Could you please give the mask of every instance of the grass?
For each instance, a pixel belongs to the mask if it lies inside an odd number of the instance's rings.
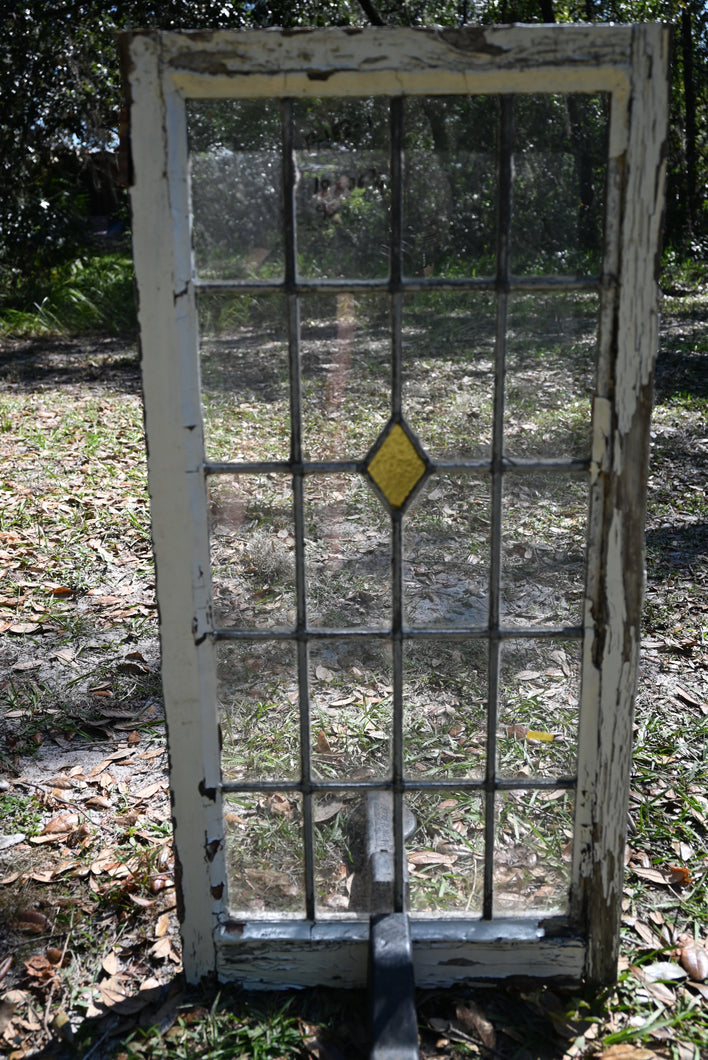
[[[496,1029],[495,1049],[505,1056],[599,1056],[612,1046],[630,1045],[673,1060],[697,1060],[708,1048],[708,1025],[699,986],[651,974],[658,961],[674,966],[685,933],[705,941],[708,834],[706,717],[705,449],[708,295],[702,289],[666,298],[649,491],[646,644],[637,710],[619,985],[593,997],[544,988],[455,991],[418,998],[424,1056],[479,1056],[479,1030],[469,1014],[473,999]],[[119,737],[109,710],[139,712],[160,698],[142,423],[134,354],[90,338],[63,345],[9,339],[0,410],[0,548],[7,572],[0,582],[4,771],[20,773],[40,749]],[[174,915],[152,888],[169,853],[169,821],[127,787],[113,791],[111,810],[88,817],[91,831],[63,850],[73,874],[40,883],[31,876],[58,862],[51,844],[12,854],[24,878],[0,890],[8,922],[27,907],[48,918],[47,937],[19,936],[11,986],[36,1041],[49,1041],[54,1014],[68,1012],[76,1054],[174,1059],[184,1056],[295,1056],[335,1047],[363,1056],[361,999],[342,1001],[320,991],[254,1001],[234,989],[169,992],[173,961],[155,946],[159,915]],[[377,303],[323,300],[304,313],[305,443],[313,460],[364,454],[386,421],[386,345]],[[421,440],[434,456],[485,455],[490,421],[488,313],[479,299],[472,330],[457,294],[450,305],[437,295],[403,310],[410,346],[404,395]],[[282,456],[288,431],[283,332],[268,324],[271,302],[246,300],[210,310],[212,325],[204,356],[211,456]],[[292,503],[285,478],[260,475],[249,481],[214,478],[210,496],[217,603],[223,620],[236,613],[250,621],[291,624],[294,603]],[[585,427],[587,321],[593,307],[524,298],[512,310],[515,335],[508,386],[511,438],[519,455],[545,455],[559,446],[582,447]],[[364,485],[331,476],[306,482],[306,559],[316,624],[385,623],[391,592],[385,553],[386,516]],[[584,496],[579,479],[542,476],[515,481],[508,500],[504,558],[508,620],[564,619],[578,608]],[[464,499],[459,477],[440,474],[410,516],[406,581],[410,613],[432,623],[466,619],[483,600],[491,501],[483,478]],[[487,662],[483,647],[432,643],[409,660],[404,755],[412,777],[483,775]],[[579,657],[575,641],[512,643],[502,657],[498,764],[512,776],[561,776],[573,771]],[[392,681],[390,660],[372,638],[351,650],[313,649],[311,663],[313,764],[321,776],[381,775],[386,765]],[[219,673],[225,773],[235,777],[290,777],[298,774],[296,677],[289,646],[222,645]],[[497,817],[497,912],[562,908],[567,887],[572,793],[507,793]],[[302,908],[299,798],[276,792],[228,798],[232,904],[253,916]],[[483,815],[479,795],[418,792],[410,802],[419,824],[409,846],[411,906],[418,912],[476,911],[481,893]],[[323,917],[348,916],[348,882],[357,861],[355,799],[335,791],[316,801],[317,898]],[[0,791],[5,831],[36,835],[51,816],[66,811],[49,788],[31,794]],[[137,1016],[114,1010],[123,1044],[115,1044],[92,1008],[117,974],[124,989],[158,991]],[[43,981],[20,963],[66,945],[65,964]],[[90,870],[109,847],[122,876]],[[148,725],[137,748],[159,751],[162,731]],[[224,401],[223,390],[238,378],[244,389]],[[683,884],[670,879],[670,867],[687,869]],[[424,323],[432,318],[435,343],[426,345]],[[55,1035],[52,1056],[70,1047]]]
[[[13,300],[8,297],[4,306],[0,303],[0,337],[74,334],[89,331],[99,331],[117,334],[130,333],[136,328],[136,318],[133,297],[133,270],[130,250],[120,252],[86,253],[53,269],[41,288],[28,297],[32,300],[27,304],[19,307],[9,304]]]

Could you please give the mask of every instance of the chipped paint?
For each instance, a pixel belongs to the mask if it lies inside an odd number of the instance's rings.
[[[447,29],[367,29],[177,33],[139,32],[122,38],[124,66],[129,72],[134,173],[133,226],[149,457],[148,464],[163,657],[163,671],[175,836],[177,896],[182,929],[185,975],[191,983],[210,973],[262,987],[316,984],[364,985],[369,929],[366,921],[235,923],[228,920],[211,595],[203,435],[200,403],[194,281],[192,272],[185,98],[494,93],[606,92],[611,98],[604,267],[601,285],[597,387],[593,408],[590,498],[575,836],[569,919],[483,922],[410,919],[417,985],[432,986],[522,974],[572,981],[606,982],[615,976],[643,572],[643,525],[651,381],[657,341],[655,267],[663,200],[667,92],[668,32],[660,26],[517,26]]]

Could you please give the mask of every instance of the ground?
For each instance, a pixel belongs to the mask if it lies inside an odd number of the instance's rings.
[[[0,1041],[9,1056],[310,1056],[328,1060],[365,1056],[365,1002],[318,991],[255,1000],[235,989],[189,991],[181,981],[156,616],[145,485],[138,360],[133,342],[84,337],[3,341],[3,396],[0,400],[1,511],[0,516],[0,692],[4,711],[0,726],[0,986]],[[708,527],[706,523],[708,358],[708,295],[700,293],[666,299],[657,375],[647,530],[648,578],[630,812],[620,985],[616,991],[590,998],[521,983],[499,989],[421,994],[418,1003],[424,1057],[498,1056],[523,1058],[597,1055],[623,1060],[655,1056],[698,1057],[708,1046],[705,981],[686,978],[687,935],[705,944],[708,819],[706,740],[708,733]]]

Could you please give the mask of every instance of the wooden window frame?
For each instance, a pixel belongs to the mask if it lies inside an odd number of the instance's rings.
[[[134,32],[120,38],[130,102],[133,183],[131,189],[152,515],[175,838],[176,879],[185,975],[190,983],[212,974],[267,987],[319,984],[358,986],[365,984],[369,927],[366,921],[275,920],[232,923],[228,914],[217,713],[204,446],[198,360],[195,279],[191,245],[186,100],[211,98],[272,98],[541,93],[607,93],[610,104],[604,264],[600,279],[599,374],[593,402],[588,577],[583,624],[583,662],[574,848],[568,917],[459,920],[414,919],[410,926],[417,986],[443,986],[470,979],[525,975],[602,983],[616,976],[633,719],[643,591],[644,521],[653,368],[657,349],[656,267],[663,205],[667,111],[668,30],[656,24],[628,25],[553,25],[411,29],[393,28],[184,33]]]

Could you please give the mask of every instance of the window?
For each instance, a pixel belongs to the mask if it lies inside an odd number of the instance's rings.
[[[667,39],[663,28],[645,25],[127,35],[132,100],[133,202],[151,494],[185,966],[189,980],[210,973],[270,985],[363,984],[371,913],[407,914],[418,986],[518,974],[607,981],[615,972],[643,569],[643,517],[656,319],[654,276],[662,202]]]

